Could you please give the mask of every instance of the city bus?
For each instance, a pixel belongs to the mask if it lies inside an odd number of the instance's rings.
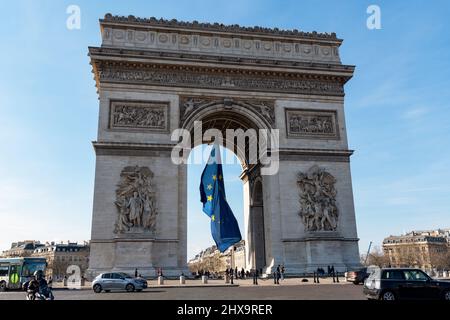
[[[46,259],[44,258],[37,258],[26,257],[22,258],[0,258],[0,291],[10,290],[17,289],[21,289],[23,284],[29,280],[36,270],[42,270],[45,275],[45,270],[47,266]]]

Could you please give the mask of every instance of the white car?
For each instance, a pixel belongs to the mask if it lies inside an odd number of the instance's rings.
[[[102,291],[109,292],[112,290],[125,290],[128,292],[141,291],[147,288],[147,281],[142,278],[135,278],[125,273],[115,272],[117,273],[103,273],[97,276],[92,283],[92,288],[95,293],[101,293]]]

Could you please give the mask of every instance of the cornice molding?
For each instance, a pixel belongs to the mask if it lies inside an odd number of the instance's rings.
[[[89,47],[89,56],[94,59],[125,59],[129,60],[140,61],[152,59],[176,62],[177,61],[184,63],[200,62],[201,63],[217,63],[224,66],[231,65],[240,67],[249,66],[256,68],[275,68],[279,69],[283,68],[296,69],[306,71],[337,73],[341,73],[350,79],[355,69],[354,65],[347,65],[317,61],[301,61],[281,59],[275,59],[268,57],[248,57],[210,54],[198,52],[190,52],[192,53],[183,52],[152,50],[125,48],[119,48],[104,46],[100,47]]]
[[[100,22],[103,25],[112,23],[117,24],[144,26],[148,26],[183,29],[189,29],[199,31],[219,32],[255,35],[276,36],[307,39],[326,40],[330,40],[339,43],[343,41],[337,38],[336,33],[320,33],[315,31],[309,32],[300,31],[296,29],[290,30],[285,30],[277,28],[270,28],[258,26],[250,27],[241,26],[237,24],[227,25],[220,23],[203,23],[196,21],[189,22],[175,20],[177,19],[167,20],[162,18],[158,19],[156,17],[144,18],[136,17],[132,15],[124,16],[113,15],[108,12]]]

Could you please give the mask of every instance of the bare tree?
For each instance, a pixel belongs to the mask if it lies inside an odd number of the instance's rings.
[[[384,267],[389,265],[389,258],[383,251],[383,250],[376,246],[371,251],[368,256],[368,257],[365,255],[361,255],[361,262],[367,266],[371,265],[375,265],[380,267]]]
[[[450,251],[448,250],[445,251],[436,253],[432,257],[432,264],[435,268],[439,269],[448,270],[450,269]]]

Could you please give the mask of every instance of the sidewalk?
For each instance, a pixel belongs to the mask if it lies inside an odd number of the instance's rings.
[[[226,285],[225,280],[218,280],[208,279],[208,284],[202,284],[200,279],[186,279],[186,284],[180,284],[178,279],[164,279],[164,285],[158,285],[156,280],[148,280],[148,288],[179,288],[202,287],[240,287],[253,286],[253,279],[235,279],[233,284],[227,283]],[[352,284],[346,281],[343,277],[339,278],[339,283],[333,283],[332,276],[327,278],[321,278],[319,283],[314,283],[313,278],[306,278],[309,282],[302,282],[302,278],[288,278],[280,281],[280,284],[274,284],[273,278],[263,279],[258,279],[258,286],[280,286],[313,285],[317,286],[326,284],[341,285]],[[52,284],[54,289],[69,289],[68,287],[64,287],[62,282]],[[91,283],[87,281],[81,289],[86,290],[91,288]]]

